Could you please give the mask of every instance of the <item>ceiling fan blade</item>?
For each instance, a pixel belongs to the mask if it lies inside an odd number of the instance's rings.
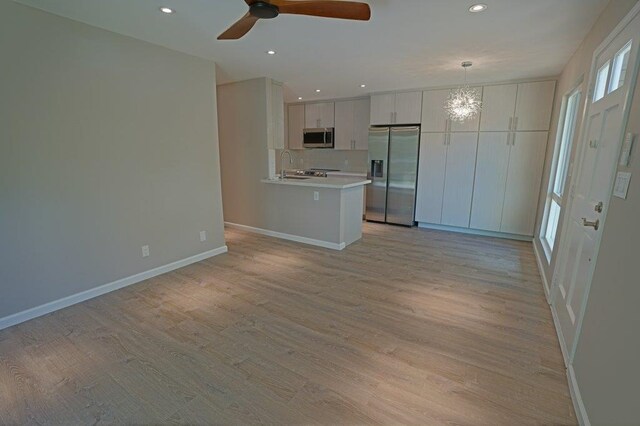
[[[280,14],[294,14],[344,19],[368,21],[371,16],[371,11],[368,4],[359,2],[341,1],[310,1],[271,0],[270,3],[278,7]]]
[[[248,13],[247,13],[235,23],[224,32],[217,37],[218,40],[233,40],[238,39],[242,37],[251,30],[251,29],[260,18],[255,17]]]

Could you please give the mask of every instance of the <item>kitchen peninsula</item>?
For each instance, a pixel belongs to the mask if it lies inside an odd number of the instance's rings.
[[[299,178],[293,177],[284,179],[276,178],[261,179],[268,201],[268,207],[265,212],[267,228],[260,231],[264,234],[332,249],[341,250],[362,237],[363,193],[365,186],[371,181],[361,178],[347,178],[317,177]]]

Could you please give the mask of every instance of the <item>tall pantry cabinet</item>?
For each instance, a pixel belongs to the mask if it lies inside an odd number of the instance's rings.
[[[555,89],[555,81],[543,81],[526,83],[485,86],[481,89],[483,104],[481,116],[464,123],[450,122],[442,108],[450,90],[424,91],[423,96],[422,136],[415,220],[424,224],[443,225],[527,236],[533,236],[535,219]]]
[[[419,158],[418,183],[415,220],[419,222],[459,227],[469,227],[474,182],[479,121],[477,118],[463,123],[453,122],[448,119],[443,107],[449,93],[449,89],[427,91],[423,92],[423,104],[421,130],[421,146]]]

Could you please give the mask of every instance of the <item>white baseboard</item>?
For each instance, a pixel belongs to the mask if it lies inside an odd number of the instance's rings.
[[[574,369],[571,364],[567,369],[567,376],[569,384],[569,387],[574,408],[578,422],[582,426],[591,426],[591,424],[582,399],[577,382]]]
[[[283,239],[326,248],[336,250],[342,250],[346,247],[346,243],[336,243],[320,240],[273,231],[230,222],[225,222],[225,226],[239,229],[259,234]]]
[[[551,304],[551,292],[550,294],[551,289],[547,278],[545,273],[545,269],[542,262],[543,261],[540,255],[536,241],[533,241],[533,245],[534,253],[539,271],[541,277],[543,282],[543,287],[545,294],[546,299],[549,304]]]
[[[522,235],[505,233],[489,231],[480,230],[468,228],[463,228],[451,226],[434,224],[429,223],[419,222],[418,225],[419,228],[430,229],[454,232],[462,233],[466,234],[493,237],[516,240],[521,241],[526,241],[531,242],[533,237]]]
[[[84,291],[19,312],[0,319],[0,330],[52,312],[87,300],[110,292],[180,268],[223,253],[228,251],[227,245],[205,252],[180,260],[143,272],[127,277]]]

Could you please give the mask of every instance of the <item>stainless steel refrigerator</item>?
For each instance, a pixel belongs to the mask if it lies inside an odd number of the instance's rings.
[[[366,207],[365,219],[369,221],[382,222],[401,225],[413,226],[414,220],[420,130],[419,126],[399,126],[395,127],[370,127],[368,141],[369,147],[368,178],[373,182],[367,186]]]

